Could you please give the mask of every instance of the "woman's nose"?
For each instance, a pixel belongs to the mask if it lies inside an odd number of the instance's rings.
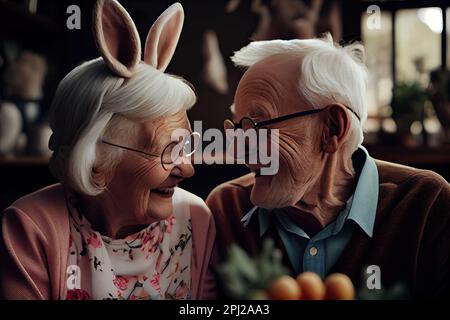
[[[190,159],[185,159],[182,163],[175,165],[173,169],[172,170],[171,174],[177,176],[184,178],[184,179],[192,177],[195,173],[195,171],[191,162]]]

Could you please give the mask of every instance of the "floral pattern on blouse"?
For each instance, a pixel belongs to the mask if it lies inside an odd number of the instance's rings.
[[[174,213],[166,219],[153,223],[141,231],[120,240],[113,240],[93,230],[88,220],[81,214],[75,193],[67,192],[66,197],[69,211],[70,231],[69,265],[74,266],[89,265],[91,276],[91,288],[77,288],[68,290],[67,299],[92,299],[97,300],[112,299],[135,300],[190,299],[191,275],[192,230],[190,214],[186,214],[186,208],[178,205],[174,194]]]

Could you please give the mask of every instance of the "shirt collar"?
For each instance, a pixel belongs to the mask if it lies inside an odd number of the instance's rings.
[[[362,230],[370,237],[372,237],[377,207],[379,192],[379,180],[378,171],[374,159],[369,155],[367,150],[361,145],[358,151],[363,152],[364,164],[361,170],[354,194],[350,197],[345,208],[337,218],[333,230],[333,235],[338,234],[347,220],[352,220],[359,225]],[[248,212],[244,216],[241,221],[246,228],[254,215],[258,212],[259,227],[261,236],[269,229],[269,217],[270,211],[266,209],[255,206]],[[283,220],[282,224],[285,229],[308,238],[304,230],[297,226]],[[295,228],[295,230],[290,229]]]
[[[350,211],[347,218],[356,222],[370,238],[373,236],[373,231],[377,208],[379,193],[379,177],[377,167],[374,159],[370,156],[365,148],[361,146],[359,149],[363,151],[365,156],[365,161],[361,171],[351,204]]]
[[[254,206],[250,211],[245,214],[241,221],[243,223],[244,227],[247,227],[250,222],[255,214],[258,213],[258,217],[260,236],[261,237],[265,234],[269,227],[269,217],[270,211],[266,209],[257,207],[258,206]]]
[[[241,220],[242,224],[243,222],[244,227],[247,227],[254,214],[258,208],[257,206],[254,206],[251,210],[246,213]]]

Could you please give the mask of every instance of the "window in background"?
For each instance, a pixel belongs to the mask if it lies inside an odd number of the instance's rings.
[[[368,24],[369,15],[365,14],[362,17],[362,37],[366,50],[366,61],[369,73],[368,94],[368,110],[371,117],[379,114],[379,108],[383,106],[389,105],[392,95],[393,80],[392,77],[392,27],[391,12],[382,11],[381,15],[380,28],[371,28]]]
[[[441,66],[441,36],[443,25],[442,12],[440,8],[434,7],[426,8],[399,10],[396,15],[396,23],[395,27],[396,35],[396,77],[397,83],[404,82],[418,82],[425,87],[429,84],[429,72]]]

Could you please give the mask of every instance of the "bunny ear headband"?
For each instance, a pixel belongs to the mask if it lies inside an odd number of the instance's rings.
[[[119,76],[126,78],[132,77],[136,66],[140,63],[142,50],[140,38],[138,32],[134,23],[127,11],[115,0],[98,0],[94,8],[93,25],[95,41],[99,51],[109,69]],[[180,3],[175,3],[163,12],[152,26],[148,34],[145,45],[144,58],[144,62],[163,72],[164,72],[172,58],[179,40],[184,20],[184,13],[183,8]]]

